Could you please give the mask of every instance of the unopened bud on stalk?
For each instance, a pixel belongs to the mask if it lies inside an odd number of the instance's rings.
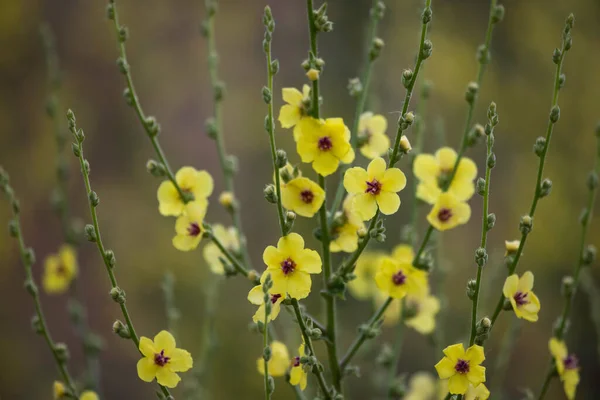
[[[282,168],[286,165],[288,160],[286,152],[282,149],[278,149],[276,152],[275,163],[277,168]]]
[[[412,147],[406,135],[403,135],[400,140],[400,144],[399,142],[401,152],[405,154],[409,153],[412,149]]]
[[[151,159],[147,161],[146,168],[148,172],[152,175],[156,177],[162,177],[166,176],[166,169],[163,164],[157,161]]]
[[[526,215],[521,218],[521,219],[519,228],[522,234],[526,235],[531,232],[533,221],[532,216]]]
[[[533,150],[534,148],[534,152],[538,157],[542,156],[546,146],[546,138],[542,137],[538,137],[534,145]]]
[[[267,184],[263,192],[266,200],[270,203],[274,204],[277,203],[277,196],[275,188],[273,184]]]
[[[69,358],[70,356],[68,348],[66,344],[64,343],[56,343],[54,347],[54,352],[58,361],[62,364],[66,362]]]
[[[306,75],[310,81],[315,81],[319,79],[320,75],[320,71],[316,69],[312,68],[307,71]]]
[[[474,279],[470,279],[467,284],[466,291],[467,297],[471,300],[473,300],[475,297],[476,286],[476,282]]]
[[[225,209],[229,210],[233,208],[235,200],[233,193],[228,191],[225,191],[220,194],[219,198],[219,202]]]
[[[119,320],[115,320],[115,321],[112,326],[112,329],[115,334],[124,339],[130,339],[131,335],[127,326],[126,326]]]
[[[584,266],[588,266],[592,264],[596,259],[597,253],[596,247],[593,245],[587,245],[583,251],[582,256],[582,265]]]
[[[561,288],[561,292],[564,297],[568,299],[572,296],[575,289],[575,281],[573,277],[571,276],[566,276],[562,278]]]
[[[539,197],[542,198],[547,196],[550,194],[552,187],[552,181],[547,178],[542,181],[542,182],[539,189]]]

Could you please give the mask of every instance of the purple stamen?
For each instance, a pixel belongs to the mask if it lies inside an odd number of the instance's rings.
[[[329,151],[333,146],[331,139],[328,137],[323,137],[318,140],[318,148],[322,151]]]
[[[301,199],[304,203],[309,204],[313,202],[314,197],[314,193],[310,190],[303,190],[300,194]]]
[[[403,272],[404,271],[400,270],[392,276],[392,281],[396,286],[403,285],[405,282],[407,277],[406,276]]]
[[[170,359],[171,358],[164,355],[164,350],[161,350],[161,352],[154,355],[154,363],[157,365],[162,367],[168,363]]]
[[[189,237],[190,236],[197,236],[200,234],[201,230],[199,224],[195,222],[192,222],[188,227],[187,229]]]
[[[578,358],[573,354],[571,354],[566,357],[563,361],[563,362],[565,369],[570,369],[568,370],[577,369],[578,367],[578,363],[579,365]]]
[[[442,222],[447,222],[453,215],[452,210],[447,208],[442,208],[438,213],[438,219]]]
[[[292,359],[292,367],[296,367],[300,366],[301,362],[300,364],[300,358],[301,357],[297,356]]]
[[[522,306],[528,304],[529,302],[528,298],[528,293],[524,293],[520,291],[518,291],[513,297],[515,301],[518,306]]]
[[[294,272],[296,265],[296,263],[290,258],[288,258],[282,262],[281,263],[281,268],[284,274],[287,275]]]
[[[272,304],[274,304],[283,296],[280,294],[272,294],[270,300]]]
[[[380,193],[382,186],[382,185],[377,179],[373,179],[373,181],[369,182],[368,180],[366,183],[367,187],[365,191],[365,193],[370,193],[368,194],[376,195]]]
[[[470,369],[469,362],[465,360],[461,359],[459,359],[456,364],[455,367],[455,371],[460,374],[464,374],[468,373]]]

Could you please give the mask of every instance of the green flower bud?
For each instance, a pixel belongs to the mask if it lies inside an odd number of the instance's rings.
[[[91,242],[96,242],[96,240],[97,240],[95,231],[94,226],[90,224],[86,224],[84,230],[86,237],[87,240]]]
[[[559,120],[560,116],[560,107],[557,105],[556,105],[552,107],[550,114],[550,120],[552,123],[556,123]]]
[[[474,300],[475,296],[476,286],[476,282],[474,279],[470,279],[467,284],[466,291],[467,296],[470,300]]]
[[[587,181],[587,186],[589,190],[595,190],[598,186],[599,180],[598,175],[595,171],[591,171],[588,176]]]
[[[539,197],[542,198],[547,196],[551,193],[552,185],[552,181],[547,178],[542,181],[542,182],[539,189]]]
[[[526,215],[521,218],[521,219],[519,228],[522,234],[526,235],[531,232],[533,221],[532,216]]]
[[[90,204],[94,207],[98,206],[100,200],[96,192],[95,191],[91,191],[88,196],[89,198]]]
[[[596,259],[597,253],[596,247],[593,245],[587,245],[584,249],[582,255],[582,259],[581,261],[583,266],[588,266],[592,264]]]
[[[53,350],[55,354],[57,359],[61,364],[66,362],[69,358],[70,357],[68,348],[66,344],[64,343],[56,343]]]
[[[485,194],[485,180],[483,177],[479,177],[476,182],[476,191],[480,196],[484,196]]]
[[[286,152],[282,149],[278,149],[276,152],[276,156],[275,163],[277,168],[284,168],[288,161]]]
[[[116,258],[114,253],[113,250],[108,249],[108,250],[105,251],[104,256],[106,262],[110,268],[114,268],[114,267],[116,264]]]
[[[265,86],[264,85],[262,89],[262,93],[263,101],[267,104],[269,104],[270,103],[272,99],[272,95],[270,89]]]
[[[487,252],[485,248],[478,248],[475,252],[475,258],[476,262],[479,267],[483,267],[487,262],[488,258],[488,256]]]
[[[167,173],[165,166],[160,162],[151,159],[147,161],[146,166],[147,171],[152,175],[156,177],[164,177],[168,174]]]
[[[413,71],[410,69],[406,69],[403,71],[402,78],[402,82],[404,87],[407,88],[409,87],[414,75]]]
[[[275,188],[273,184],[267,184],[263,192],[266,200],[270,203],[274,204],[277,203],[277,196]]]
[[[534,145],[533,150],[534,148],[534,153],[540,158],[543,154],[545,150],[546,146],[546,138],[542,137],[538,137]]]
[[[113,287],[109,292],[111,297],[116,303],[120,304],[124,304],[126,300],[126,296],[124,291],[119,287]]]
[[[496,219],[496,217],[494,213],[491,213],[487,215],[487,229],[488,231],[492,229],[495,225]]]
[[[359,78],[353,78],[349,80],[349,82],[347,88],[351,97],[356,97],[361,93],[362,93],[363,88]]]
[[[112,326],[112,329],[115,334],[124,339],[129,339],[131,338],[131,334],[128,327],[121,322],[120,320],[115,320],[115,321]]]

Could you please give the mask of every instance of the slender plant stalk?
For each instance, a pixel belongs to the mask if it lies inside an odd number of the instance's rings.
[[[254,271],[247,268],[225,247],[215,235],[210,234],[210,238],[217,246],[221,252],[233,266],[237,272],[241,274],[247,278],[256,285],[260,284],[259,275]],[[210,230],[210,226],[205,224],[205,229]]]
[[[564,76],[562,73],[563,64],[566,53],[571,46],[570,31],[571,28],[566,28],[573,25],[574,18],[571,14],[567,20],[567,24],[563,36],[561,48],[555,51],[556,56],[555,59],[556,66],[550,116],[548,120],[546,135],[539,153],[539,162],[536,183],[528,217],[533,221],[538,202],[543,195],[541,188],[544,168],[547,155],[553,132],[554,127],[559,118],[560,110],[558,106],[559,94],[561,88],[564,81]],[[524,249],[530,230],[531,229],[522,229],[522,233],[519,246],[513,260],[508,269],[508,275],[512,275],[516,269]],[[502,310],[505,298],[501,292],[498,302],[491,320],[493,326]]]
[[[400,361],[402,346],[405,336],[405,332],[406,328],[405,324],[406,314],[406,300],[405,298],[401,300],[401,307],[400,316],[396,330],[396,334],[392,351],[393,357],[389,373],[387,387],[386,385],[388,399],[392,400],[395,396],[392,390],[393,385],[396,377],[398,365]]]
[[[36,333],[42,335],[47,345],[51,351],[63,381],[71,394],[78,398],[78,393],[75,383],[68,370],[67,364],[68,356],[68,351],[65,344],[57,343],[53,340],[45,318],[39,294],[39,290],[35,282],[32,271],[32,267],[35,261],[35,257],[33,249],[26,246],[23,235],[20,214],[20,204],[9,182],[8,174],[0,166],[0,190],[5,193],[12,208],[13,218],[9,224],[9,230],[12,237],[16,238],[19,246],[21,261],[24,267],[26,276],[25,283],[25,288],[32,298],[34,304],[35,314],[33,321],[33,326]]]
[[[264,371],[264,384],[265,400],[270,400],[272,391],[270,381],[272,379],[269,375],[268,368],[268,362],[272,356],[271,352],[269,336],[269,317],[271,309],[271,299],[269,293],[273,283],[270,274],[267,274],[265,281],[262,286],[264,298],[264,306],[263,335],[263,349]]]
[[[92,225],[86,226],[86,233],[89,240],[95,242],[101,257],[102,257],[111,285],[111,289],[110,293],[113,300],[119,304],[123,316],[125,320],[128,332],[131,340],[140,354],[139,345],[139,338],[136,332],[129,312],[125,302],[125,292],[120,288],[114,271],[115,261],[114,253],[110,250],[106,249],[103,243],[96,209],[99,202],[98,195],[92,190],[89,176],[90,170],[89,162],[85,159],[83,148],[84,134],[82,130],[77,130],[75,116],[70,109],[67,114],[70,129],[75,140],[73,144],[73,149],[74,153],[79,160],[82,175],[88,200],[90,212],[92,220]],[[160,389],[165,396],[169,397],[170,393],[167,388],[159,384]]]
[[[303,315],[301,310],[297,299],[291,299],[293,309],[303,337],[306,345],[312,356],[316,357],[316,353],[313,346],[312,340],[308,332]],[[332,399],[330,390],[328,387],[322,372],[316,367],[312,368],[313,373],[316,377],[320,388],[326,400]]]
[[[507,333],[504,336],[502,340],[492,375],[492,387],[490,391],[497,394],[502,398],[502,388],[503,388],[511,357],[514,351],[514,348],[523,325],[522,321],[513,317],[510,321],[510,326]]]
[[[178,333],[178,324],[180,317],[180,312],[175,301],[175,275],[169,271],[165,273],[163,280],[162,287],[165,304],[165,314],[167,322],[167,329],[175,338],[180,339]]]

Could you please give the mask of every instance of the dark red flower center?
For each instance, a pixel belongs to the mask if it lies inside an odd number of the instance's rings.
[[[291,258],[287,258],[287,259],[281,262],[281,268],[284,274],[287,275],[294,272],[295,268],[296,268],[296,264]]]
[[[292,367],[299,367],[301,363],[300,362],[300,358],[301,357],[297,356],[292,359]]]
[[[60,263],[62,264],[59,264],[56,270],[56,274],[60,276],[64,276],[67,274],[67,270],[64,264]]]
[[[311,204],[313,201],[314,197],[314,193],[310,190],[303,190],[302,192],[301,190],[300,196],[302,201],[307,204]]]
[[[578,363],[579,365],[578,358],[573,354],[571,354],[566,357],[563,361],[563,362],[565,369],[574,369],[578,368]]]
[[[325,136],[327,137],[323,137],[318,140],[318,148],[322,151],[329,151],[333,146],[332,142],[330,138],[330,137]]]
[[[438,220],[442,222],[447,222],[453,215],[452,210],[447,208],[441,208],[438,213]]]
[[[469,362],[465,360],[461,359],[459,359],[456,364],[455,367],[455,371],[460,374],[464,374],[468,373],[470,369]]]
[[[157,365],[162,367],[168,363],[170,359],[171,358],[164,355],[164,350],[161,350],[161,352],[154,355],[154,363]]]
[[[513,297],[515,301],[518,306],[522,306],[529,303],[528,297],[528,293],[524,293],[520,291],[518,291]]]
[[[194,237],[199,235],[201,231],[199,224],[195,222],[190,223],[190,224],[187,229],[189,237],[190,236],[194,236]]]
[[[272,304],[274,304],[283,296],[280,294],[272,294],[270,300]]]
[[[396,272],[392,277],[392,281],[396,286],[403,285],[405,282],[407,277],[406,276],[401,269],[400,271]]]
[[[375,195],[379,194],[381,190],[382,186],[382,185],[377,179],[373,179],[373,181],[367,181],[366,183],[367,187],[365,191],[365,193],[369,193]]]

